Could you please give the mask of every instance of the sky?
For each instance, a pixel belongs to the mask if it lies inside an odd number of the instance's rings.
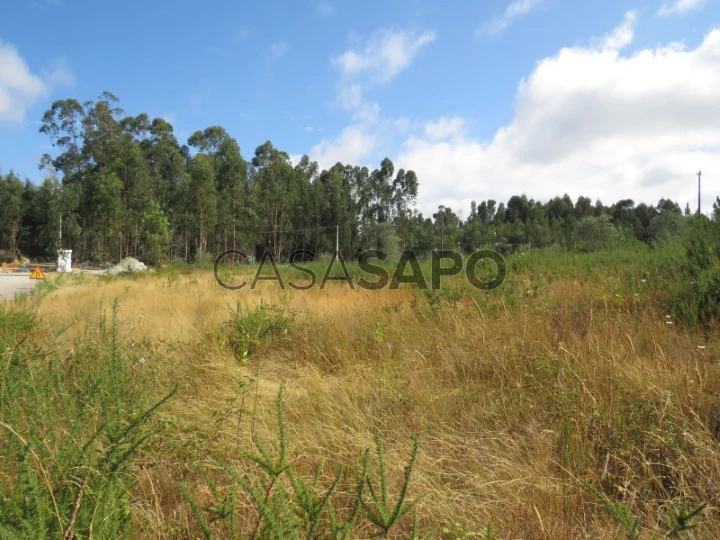
[[[427,215],[443,204],[467,217],[471,200],[505,200],[519,193],[543,202],[555,196],[588,196],[608,204],[627,197],[650,205],[665,197],[696,208],[698,170],[703,170],[703,211],[709,212],[720,189],[720,0],[445,0],[310,0],[247,2],[224,0],[189,1],[3,0],[0,6],[0,170],[41,182],[40,156],[55,152],[48,137],[38,132],[42,115],[56,99],[94,100],[105,90],[117,96],[126,114],[144,113],[170,121],[181,144],[196,130],[220,124],[238,141],[247,159],[267,139],[296,160],[305,153],[326,169],[338,161],[376,168],[386,156],[399,168],[415,170],[419,180],[418,209]]]

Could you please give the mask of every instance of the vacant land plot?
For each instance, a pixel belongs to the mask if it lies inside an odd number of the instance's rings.
[[[447,281],[440,291],[351,289],[345,282],[300,292],[263,282],[255,290],[227,291],[217,286],[211,270],[166,269],[153,275],[111,278],[66,276],[27,302],[0,307],[0,330],[4,344],[0,478],[5,502],[3,527],[32,528],[37,505],[47,529],[84,535],[117,531],[143,538],[248,537],[412,537],[415,531],[431,537],[466,538],[473,532],[488,538],[603,538],[663,536],[693,524],[695,538],[720,538],[717,502],[720,495],[720,343],[714,331],[691,330],[675,323],[662,304],[667,291],[657,273],[663,262],[636,254],[552,256],[543,253],[511,259],[508,281],[495,292],[476,291],[461,279]],[[415,433],[420,447],[413,461]]]

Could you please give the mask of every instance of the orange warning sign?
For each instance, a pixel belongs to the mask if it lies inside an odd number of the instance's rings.
[[[40,267],[36,267],[36,269],[31,273],[30,278],[30,279],[41,280],[45,280],[46,278]]]

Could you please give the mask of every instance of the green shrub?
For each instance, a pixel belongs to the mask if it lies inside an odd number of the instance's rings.
[[[720,222],[712,221],[703,216],[695,216],[690,220],[684,242],[686,260],[684,270],[684,281],[673,294],[671,298],[671,309],[679,320],[694,326],[698,325],[706,327],[720,315]]]
[[[246,362],[251,354],[259,347],[262,342],[275,336],[279,336],[287,333],[292,323],[292,314],[287,314],[284,309],[267,303],[263,301],[253,309],[243,308],[239,300],[231,311],[231,319],[225,324],[228,345],[232,348],[236,358],[242,362]]]
[[[133,482],[132,465],[134,457],[154,433],[150,421],[154,412],[172,393],[153,405],[143,406],[145,399],[132,383],[132,368],[128,366],[117,332],[117,302],[113,308],[110,328],[105,330],[100,343],[67,357],[62,357],[51,349],[40,350],[23,346],[24,334],[32,329],[35,321],[27,311],[0,308],[0,344],[12,351],[0,368],[0,446],[3,458],[0,462],[0,538],[18,539],[69,538],[124,538],[130,534],[131,515],[129,490]]]
[[[622,234],[612,222],[609,216],[604,214],[597,217],[589,216],[582,219],[578,222],[572,234],[572,239],[575,250],[582,252],[591,252],[609,249],[619,244],[622,239]]]

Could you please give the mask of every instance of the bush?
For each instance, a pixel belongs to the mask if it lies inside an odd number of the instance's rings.
[[[572,242],[576,250],[583,252],[590,252],[609,249],[617,245],[622,238],[622,234],[610,221],[610,217],[604,214],[598,217],[590,216],[581,219],[577,224],[572,235]]]
[[[672,212],[664,212],[653,218],[648,227],[648,238],[653,245],[666,245],[682,237],[683,228],[685,221],[682,215]]]
[[[124,538],[130,535],[131,515],[130,488],[133,482],[133,460],[154,432],[150,424],[153,413],[172,393],[153,405],[143,407],[144,397],[131,382],[130,370],[117,335],[117,305],[115,305],[109,330],[95,346],[107,352],[96,357],[94,346],[89,354],[80,353],[64,358],[52,351],[46,352],[22,345],[35,323],[32,314],[15,308],[0,308],[0,348],[12,351],[0,369],[0,445],[3,449],[0,465],[0,538],[21,539],[64,538]]]
[[[706,327],[720,315],[720,222],[711,221],[704,216],[696,216],[690,220],[684,243],[686,259],[685,268],[685,276],[686,282],[680,285],[679,292],[672,296],[671,307],[678,319],[693,326],[699,325]]]
[[[226,338],[237,359],[243,363],[247,362],[251,354],[266,340],[279,335],[287,334],[291,326],[293,318],[293,314],[286,314],[284,309],[262,302],[253,309],[247,308],[243,309],[241,303],[237,302],[235,309],[231,309],[231,318],[225,325],[227,329]]]

